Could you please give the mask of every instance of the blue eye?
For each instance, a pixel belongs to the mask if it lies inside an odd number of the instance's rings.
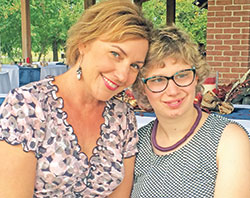
[[[130,66],[135,69],[138,70],[140,69],[139,65],[135,64],[131,64]]]
[[[120,56],[117,52],[111,51],[112,55],[117,58]]]
[[[181,72],[180,72],[174,75],[174,78],[177,79],[181,79],[188,78],[190,75],[191,73],[192,75],[192,71],[183,71]]]
[[[155,77],[149,80],[151,83],[161,83],[166,81],[166,79],[162,77]]]

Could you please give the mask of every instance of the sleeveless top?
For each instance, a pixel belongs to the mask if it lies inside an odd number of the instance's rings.
[[[100,136],[96,143],[96,147],[93,150],[92,155],[89,159],[81,149],[73,128],[67,121],[67,112],[63,111],[63,99],[56,96],[58,87],[52,84],[53,78],[49,78],[41,81],[32,83],[11,91],[0,108],[0,140],[4,140],[11,145],[16,145],[21,144],[25,152],[34,152],[37,159],[37,163],[36,178],[33,198],[51,198],[55,197],[66,198],[81,198],[106,197],[113,192],[123,179],[125,173],[123,160],[135,155],[137,151],[136,145],[138,138],[137,134],[136,119],[133,111],[132,106],[113,98],[106,102],[106,106],[103,112],[104,122],[100,127]]]
[[[217,172],[216,155],[219,142],[224,129],[229,123],[236,123],[218,115],[210,114],[204,124],[188,143],[179,149],[169,154],[162,156],[157,155],[153,152],[151,144],[151,134],[154,123],[153,121],[139,129],[138,135],[139,133],[138,153],[136,157],[134,184],[131,196],[131,198],[183,198],[206,197],[213,197]]]

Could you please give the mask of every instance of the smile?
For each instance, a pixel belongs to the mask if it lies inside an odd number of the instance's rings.
[[[119,86],[115,83],[103,76],[105,86],[109,89],[113,91],[117,89]]]
[[[180,99],[178,100],[165,102],[165,105],[166,103],[169,107],[174,108],[178,108],[182,103],[183,99]]]

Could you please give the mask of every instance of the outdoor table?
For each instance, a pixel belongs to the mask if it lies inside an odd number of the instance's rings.
[[[8,72],[10,80],[11,88],[12,89],[19,87],[19,67],[16,65],[10,65],[2,64],[1,71],[3,72],[5,72],[3,71]]]
[[[1,94],[0,92],[0,107],[1,105],[2,104],[4,100],[7,95],[8,94]]]
[[[4,71],[1,71],[0,74],[0,93],[3,94],[7,94],[11,89],[10,79],[9,76],[8,72]]]
[[[31,82],[38,81],[40,80],[40,68],[36,68],[21,66],[19,66],[19,85],[20,87],[27,84]]]
[[[48,64],[48,66],[40,66],[41,70],[40,77],[41,81],[43,78],[44,80],[46,76],[57,76],[67,71],[68,70],[68,66],[66,65],[60,64],[62,65],[58,64]]]

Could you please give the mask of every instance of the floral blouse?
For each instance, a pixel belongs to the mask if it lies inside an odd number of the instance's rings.
[[[13,145],[22,144],[24,152],[33,151],[37,159],[37,169],[34,193],[34,197],[47,197],[45,198],[60,197],[70,198],[79,197],[105,197],[112,193],[116,187],[120,184],[124,176],[124,168],[123,159],[134,156],[137,151],[136,145],[138,140],[136,129],[136,119],[131,107],[127,104],[113,98],[106,102],[106,106],[103,113],[104,121],[100,128],[100,137],[97,141],[94,149],[92,155],[89,160],[85,154],[80,151],[80,147],[73,129],[66,121],[67,113],[62,111],[63,105],[63,99],[56,96],[57,86],[52,84],[53,77],[41,81],[35,82],[14,90],[7,96],[0,109],[0,140],[4,140],[8,143]]]

